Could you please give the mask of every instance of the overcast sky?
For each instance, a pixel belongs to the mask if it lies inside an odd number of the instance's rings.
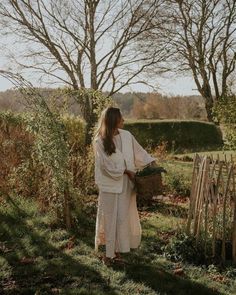
[[[163,94],[170,95],[199,95],[199,91],[196,91],[196,86],[191,76],[187,77],[178,77],[174,79],[173,74],[169,76],[171,77],[161,78],[155,79],[155,89],[159,92]],[[16,50],[20,50],[21,46],[17,49],[17,45],[16,41],[13,36],[8,39],[0,39],[1,50],[0,59],[0,69],[7,70],[9,65],[9,62],[6,57],[8,48],[11,52],[13,47],[15,52]],[[137,84],[135,85],[129,86],[123,89],[122,92],[134,92],[132,91],[141,92],[149,92],[154,90],[142,84]],[[45,87],[55,87],[56,85],[54,83],[51,85],[39,85],[37,81],[38,77],[31,73],[25,78],[29,79],[34,86]],[[6,79],[0,76],[0,91],[4,91],[13,87],[13,85]],[[15,72],[14,64],[11,63],[11,71]],[[4,42],[4,51],[2,46]],[[61,84],[57,86],[61,86]]]

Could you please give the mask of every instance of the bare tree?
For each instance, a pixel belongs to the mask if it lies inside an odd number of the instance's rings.
[[[209,121],[213,121],[212,110],[213,104],[227,94],[228,82],[231,74],[235,71],[236,53],[236,0],[202,0],[198,1],[186,0],[184,1],[177,1],[176,14],[176,35],[177,37],[173,43],[176,47],[177,51],[182,58],[183,62],[183,66],[187,65],[191,70],[195,82],[198,90],[205,99],[207,115]]]
[[[235,72],[236,54],[236,0],[167,0],[165,4],[166,6],[166,21],[163,27],[163,33],[172,55],[171,66],[172,70],[182,73],[186,71],[191,72],[198,90],[205,100],[205,104],[208,120],[213,122],[212,107],[217,101],[226,96],[229,89],[232,76]],[[159,30],[157,34],[151,33],[150,38],[154,41],[159,38]],[[169,63],[166,67],[171,67]]]
[[[4,34],[14,34],[19,36],[19,40],[27,43],[22,56],[15,56],[17,61],[24,69],[28,68],[40,72],[44,78],[49,76],[53,77],[76,90],[83,88],[91,88],[95,90],[107,91],[109,96],[132,84],[145,82],[142,75],[146,68],[159,62],[163,59],[162,54],[162,49],[157,47],[155,51],[148,56],[142,52],[138,52],[135,43],[141,38],[144,33],[152,30],[158,26],[158,22],[152,22],[160,12],[163,0],[146,1],[142,0],[67,0],[3,0],[0,4],[0,18]],[[91,121],[93,106],[87,101],[83,115],[86,122]]]

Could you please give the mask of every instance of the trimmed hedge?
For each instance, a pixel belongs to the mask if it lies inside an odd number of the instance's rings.
[[[174,151],[178,151],[186,149],[191,150],[203,150],[218,149],[222,147],[223,143],[222,134],[220,128],[214,124],[200,121],[176,121],[164,120],[162,121],[148,121],[126,122],[124,128],[128,130],[135,136],[137,140],[141,145],[145,147],[149,146],[153,147],[163,142],[167,142],[167,149]]]

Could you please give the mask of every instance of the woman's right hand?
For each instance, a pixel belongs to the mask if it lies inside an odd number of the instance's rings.
[[[127,174],[130,180],[134,182],[135,174],[135,172],[131,171],[126,169],[124,172],[124,174]]]
[[[153,168],[157,168],[158,166],[156,161],[152,161],[148,166]]]

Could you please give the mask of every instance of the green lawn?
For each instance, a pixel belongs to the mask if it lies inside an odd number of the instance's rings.
[[[191,182],[193,167],[193,160],[196,153],[187,153],[183,154],[169,154],[163,159],[159,160],[157,156],[157,160],[159,163],[159,165],[164,167],[168,171],[167,175],[163,175],[165,181],[165,178],[169,182],[168,177],[177,177],[180,181],[182,183],[187,183],[187,186],[191,187]],[[198,152],[197,154],[201,156],[202,156],[206,155],[212,157],[216,160],[217,159],[223,160],[227,159],[227,161],[231,161],[231,155],[234,162],[236,163],[236,151],[208,151],[206,152]]]
[[[127,263],[125,266],[117,265],[110,267],[103,265],[93,250],[95,218],[96,207],[93,199],[78,217],[75,229],[69,232],[59,227],[56,223],[52,215],[39,213],[38,207],[32,200],[16,199],[9,198],[6,200],[0,197],[0,294],[116,294],[173,294],[177,295],[186,294],[196,295],[211,294],[236,294],[236,284],[235,280],[228,278],[225,273],[218,273],[216,269],[214,273],[205,267],[198,267],[186,264],[178,265],[166,259],[163,255],[163,246],[167,244],[171,236],[178,230],[182,228],[187,212],[186,205],[181,205],[169,203],[156,203],[151,207],[142,212],[142,218],[143,238],[141,246],[138,250],[125,254],[124,257]],[[174,274],[175,267],[183,267],[183,274],[179,276]]]
[[[232,156],[234,161],[236,161],[236,151],[228,150],[224,150],[226,151],[213,151],[197,152],[200,156],[204,156],[205,155],[213,157],[215,159],[217,159],[218,155],[219,155],[220,160],[224,160],[226,156],[226,158],[228,161],[231,160],[231,154]],[[193,158],[196,153],[186,153],[182,154],[177,154],[175,155],[176,157],[181,159],[184,156],[188,156],[192,158]]]

